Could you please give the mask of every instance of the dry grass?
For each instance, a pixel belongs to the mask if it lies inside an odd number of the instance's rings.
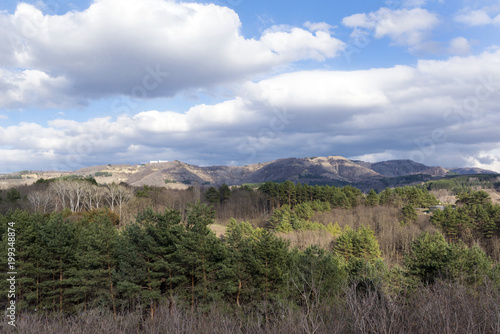
[[[208,226],[216,235],[218,237],[224,236],[226,231],[226,226],[225,226],[218,224],[212,224]]]
[[[318,230],[310,231],[304,230],[306,231],[295,231],[288,233],[276,233],[279,237],[290,242],[290,247],[293,248],[295,247],[301,250],[305,249],[311,245],[317,245],[322,248],[327,250],[331,248],[332,243],[337,238],[333,236],[327,231],[323,230]]]
[[[440,189],[438,190],[434,190],[430,191],[430,194],[434,195],[442,204],[455,204],[456,200],[456,196],[449,190],[444,189]]]
[[[482,189],[485,191],[489,193],[493,204],[500,204],[500,193],[497,191],[493,189]]]

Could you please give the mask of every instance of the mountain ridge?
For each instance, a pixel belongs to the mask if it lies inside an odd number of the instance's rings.
[[[146,186],[162,186],[179,189],[186,188],[192,185],[210,185],[217,186],[225,183],[229,185],[254,184],[268,181],[281,182],[288,180],[297,183],[340,185],[351,185],[364,189],[382,189],[388,186],[395,186],[413,184],[441,178],[451,174],[457,175],[470,174],[498,174],[495,172],[473,167],[453,168],[448,169],[438,166],[429,166],[410,160],[391,160],[371,163],[332,155],[327,157],[285,158],[271,161],[240,166],[227,166],[223,165],[205,166],[199,166],[177,161],[162,162],[134,165],[118,164],[86,167],[72,172],[60,172],[61,175],[94,176],[98,182],[103,184],[124,182],[130,185],[139,187]],[[42,177],[47,178],[44,172],[24,172],[7,174],[18,179],[13,180],[23,184],[29,180],[33,182]],[[0,176],[0,186],[7,181]]]

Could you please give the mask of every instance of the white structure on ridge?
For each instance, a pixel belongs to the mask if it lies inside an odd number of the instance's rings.
[[[156,160],[148,162],[151,164],[164,163],[168,162],[168,160]]]

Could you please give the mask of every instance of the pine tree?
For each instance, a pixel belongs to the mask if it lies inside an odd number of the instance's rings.
[[[252,294],[250,284],[252,278],[248,264],[251,259],[251,244],[255,235],[255,231],[249,223],[245,222],[239,222],[232,219],[227,227],[225,242],[227,246],[229,262],[228,267],[228,271],[225,276],[226,278],[224,286],[226,294],[233,296],[234,300],[238,306],[242,305],[243,301],[247,301]]]
[[[186,277],[181,274],[181,270],[176,259],[177,246],[180,242],[181,235],[185,232],[182,223],[181,213],[176,210],[166,210],[164,214],[153,214],[149,210],[149,217],[142,216],[138,218],[141,223],[146,225],[146,232],[153,241],[149,247],[151,253],[154,254],[154,260],[151,264],[151,288],[155,290],[159,290],[161,295],[167,295],[172,308],[175,304],[174,292],[180,284],[186,281]]]
[[[373,261],[380,258],[381,254],[379,246],[373,231],[368,227],[363,226],[355,230],[351,229],[347,225],[343,232],[335,242],[333,249],[334,253],[342,257],[347,263],[354,259],[361,259],[367,261]]]
[[[292,260],[290,278],[291,286],[294,290],[299,303],[305,305],[306,309],[307,315],[312,315],[323,300],[335,294],[347,280],[347,273],[341,263],[339,258],[315,245],[309,247],[304,251],[295,251],[291,253]]]
[[[450,250],[446,241],[442,234],[438,233],[430,234],[425,232],[412,243],[410,253],[405,256],[404,264],[408,273],[421,279],[425,283],[432,283],[441,275],[445,272],[450,258]]]
[[[379,195],[379,204],[384,205],[392,204],[391,203],[392,192],[390,188],[385,188]]]
[[[268,230],[264,230],[256,234],[255,238],[251,245],[251,254],[249,266],[256,295],[260,295],[265,304],[269,301],[275,299],[279,294],[283,292],[286,281],[285,276],[288,271],[290,256],[288,249],[289,243],[284,241]]]
[[[72,296],[74,303],[81,309],[85,310],[98,306],[106,306],[113,310],[115,317],[117,313],[117,297],[116,284],[113,276],[117,269],[116,258],[116,247],[118,239],[118,233],[109,216],[105,211],[101,211],[101,214],[92,215],[89,220],[82,221],[76,239],[77,242],[75,255],[76,263],[76,267],[73,273],[73,278],[74,286],[66,292]]]
[[[296,202],[295,197],[295,184],[292,182],[288,180],[280,184],[279,190],[280,196],[280,202],[283,204],[288,204],[288,205],[291,209]]]
[[[57,213],[52,215],[47,223],[42,226],[40,231],[42,244],[44,249],[44,254],[42,266],[51,273],[51,279],[46,281],[41,284],[43,289],[47,291],[44,303],[46,308],[61,312],[73,312],[73,305],[66,293],[75,283],[69,273],[73,273],[76,265],[76,241],[77,230],[75,224],[68,220],[63,218],[61,214]]]
[[[229,199],[231,195],[231,191],[228,185],[224,183],[219,187],[218,191],[220,198],[220,202],[221,204],[225,203]]]
[[[412,204],[407,204],[402,208],[401,213],[402,218],[401,220],[401,224],[404,225],[410,224],[416,222],[417,218],[418,218],[417,213],[415,209]]]
[[[366,205],[369,206],[375,206],[379,204],[379,197],[375,191],[374,189],[371,189],[366,197],[365,202]]]
[[[216,188],[212,187],[211,187],[206,191],[205,196],[205,197],[208,202],[209,203],[213,205],[219,204],[220,202],[220,195]]]
[[[220,290],[215,288],[213,283],[218,273],[222,268],[221,263],[224,259],[224,250],[221,242],[209,228],[208,225],[213,224],[214,213],[212,208],[202,204],[189,205],[186,215],[186,231],[182,234],[179,242],[177,255],[181,265],[184,274],[188,279],[188,285],[184,287],[189,293],[189,298],[192,310],[194,309],[200,300],[202,304],[220,298]]]

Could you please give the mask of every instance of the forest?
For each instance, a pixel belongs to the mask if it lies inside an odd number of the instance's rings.
[[[0,304],[5,311],[14,299],[16,307],[15,327],[4,321],[0,324],[1,333],[358,333],[500,333],[500,205],[494,204],[489,193],[476,184],[457,183],[423,184],[363,193],[355,187],[313,186],[290,182],[235,186],[193,186],[185,191],[151,187],[133,188],[123,184],[100,185],[90,176],[37,181],[34,185],[5,190],[0,193],[0,246],[2,254],[1,295]],[[15,297],[10,295],[9,267],[14,262],[16,271]],[[438,198],[444,192],[456,200],[436,210],[428,209],[441,204]]]

